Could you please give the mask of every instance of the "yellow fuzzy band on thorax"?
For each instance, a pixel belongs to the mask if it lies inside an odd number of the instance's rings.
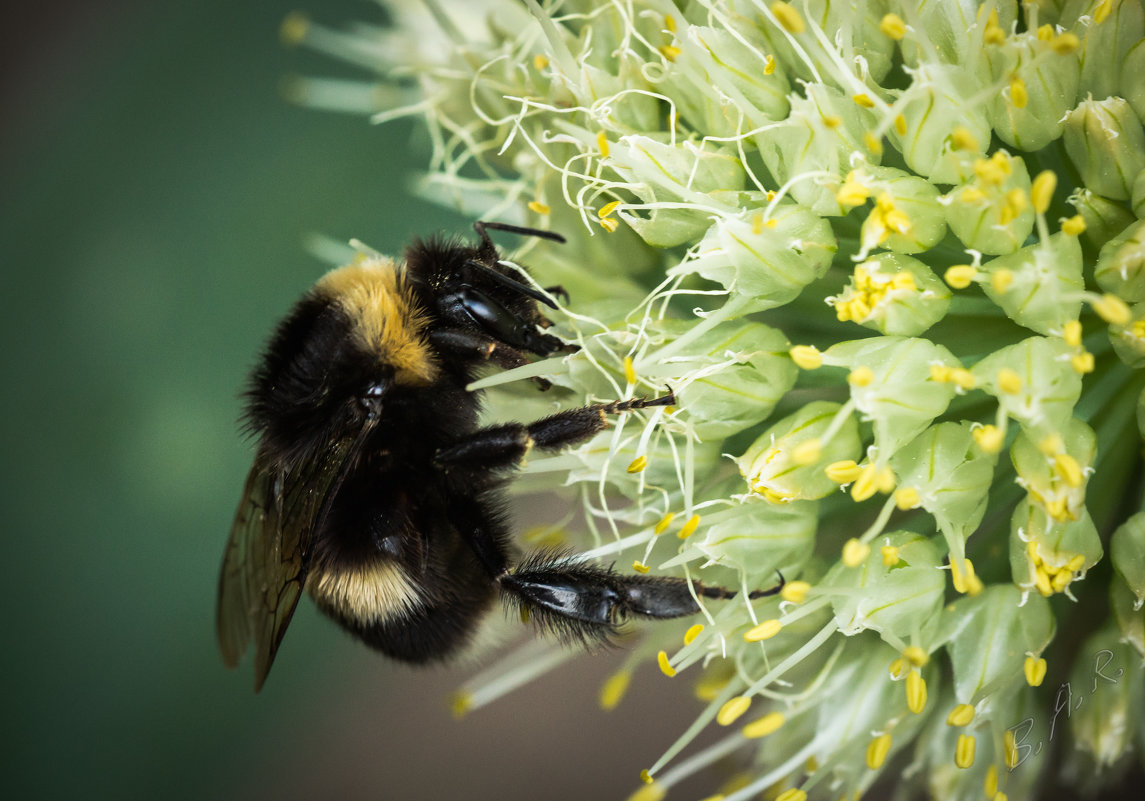
[[[424,330],[428,322],[422,309],[417,306],[405,281],[404,270],[390,258],[374,257],[332,271],[319,280],[315,288],[318,293],[328,297],[342,308],[352,323],[355,336],[366,350],[375,354],[381,362],[394,368],[396,383],[408,385],[426,385],[436,377],[437,365],[433,352],[425,341]]]

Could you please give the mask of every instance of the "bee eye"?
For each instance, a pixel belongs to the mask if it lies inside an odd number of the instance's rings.
[[[374,417],[381,413],[382,405],[382,400],[389,386],[387,382],[379,381],[369,385],[359,397],[358,401],[360,405],[370,416]]]

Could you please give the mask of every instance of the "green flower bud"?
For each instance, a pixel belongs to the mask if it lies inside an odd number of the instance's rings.
[[[1142,170],[1135,179],[1131,189],[1131,207],[1135,215],[1140,219],[1145,219],[1145,170]]]
[[[908,640],[918,632],[937,621],[937,613],[943,601],[945,582],[941,569],[942,557],[935,543],[913,532],[893,531],[880,536],[877,542],[897,548],[900,562],[888,568],[878,549],[873,548],[863,562],[851,568],[840,561],[824,577],[821,585],[841,591],[832,595],[832,605],[839,630],[849,636],[869,628],[889,636],[889,642]]]
[[[687,355],[642,369],[641,377],[654,382],[673,386],[680,407],[686,410],[696,435],[705,440],[723,438],[769,417],[778,400],[795,384],[798,369],[788,356],[788,341],[782,333],[765,325],[741,320],[725,323],[710,330],[689,345]],[[665,320],[660,326],[678,336],[692,328],[687,322]]]
[[[809,557],[814,544],[817,527],[818,504],[814,501],[798,501],[780,504],[770,503],[761,498],[754,498],[725,510],[704,514],[697,534],[687,540],[687,547],[679,556],[664,564],[665,568],[699,559],[709,560],[739,572],[751,583],[766,587],[774,578],[773,565],[798,565]]]
[[[1023,599],[1023,593],[1013,585],[991,584],[977,595],[960,596],[944,613],[940,630],[950,639],[949,650],[954,676],[954,697],[967,701],[978,698],[988,688],[1024,682],[1024,661],[1028,653],[1039,654],[1052,640],[1055,624],[1048,602],[1040,596],[1031,595]]]
[[[829,223],[805,207],[791,203],[779,203],[765,219],[763,210],[736,216],[719,218],[700,242],[697,258],[683,263],[669,271],[669,275],[694,273],[721,284],[738,295],[753,299],[756,310],[784,304],[795,298],[804,287],[822,276],[830,266],[837,244]]]
[[[880,253],[857,265],[849,283],[838,296],[826,299],[834,306],[839,320],[851,320],[888,335],[917,336],[945,316],[951,294],[945,283],[938,279],[925,264],[915,258],[895,253]]]
[[[692,25],[676,40],[681,51],[657,85],[657,89],[675,102],[682,117],[696,128],[715,135],[730,136],[759,127],[768,121],[784,119],[788,115],[790,85],[782,68],[776,68],[774,58],[768,70],[767,47],[750,26],[745,26],[735,35],[728,30]]]
[[[1135,369],[1145,366],[1145,303],[1138,303],[1131,307],[1132,321],[1126,326],[1110,324],[1108,330],[1109,339],[1118,358],[1128,366]]]
[[[1011,519],[1010,554],[1011,571],[1014,584],[1025,592],[1046,597],[1060,592],[1069,593],[1069,585],[1079,578],[1103,556],[1101,541],[1091,516],[1083,507],[1078,519],[1058,520],[1051,516],[1044,507],[1028,498],[1019,503]]]
[[[1035,214],[1029,199],[1031,183],[1028,172],[1022,159],[999,149],[990,159],[979,159],[974,162],[974,178],[950,191],[942,200],[946,205],[947,222],[951,230],[967,248],[987,254],[1006,254],[1014,252],[1022,245],[1033,229]]]
[[[613,131],[624,134],[642,134],[660,128],[660,111],[658,101],[653,97],[641,92],[629,92],[623,95],[620,100],[610,100],[626,89],[632,88],[632,77],[627,75],[623,78],[610,71],[616,69],[616,65],[597,66],[591,63],[584,63],[581,67],[583,71],[581,85],[584,89],[583,102],[594,103],[608,101],[607,123]],[[646,85],[648,91],[653,89]]]
[[[998,399],[1000,407],[1007,415],[1021,423],[1037,442],[1064,429],[1072,417],[1073,408],[1081,394],[1082,384],[1081,378],[1068,361],[1073,350],[1060,338],[1031,337],[1017,344],[1003,348],[984,358],[971,369],[977,386]]]
[[[1123,96],[1127,87],[1141,83],[1141,74],[1128,71],[1123,66],[1130,48],[1145,36],[1145,15],[1140,4],[1136,2],[1122,0],[1111,3],[1111,13],[1100,22],[1092,21],[1081,36],[1080,60],[1082,65],[1080,93],[1099,99],[1117,95]]]
[[[827,464],[845,460],[857,460],[862,454],[857,423],[851,414],[844,412],[841,405],[824,401],[815,401],[771,426],[735,461],[751,490],[776,502],[821,498],[838,491],[838,485],[827,476],[824,469]]]
[[[1132,183],[1138,173],[1145,168],[1145,133],[1140,122],[1126,101],[1118,97],[1108,97],[1102,100],[1084,100],[1067,115],[1063,139],[1067,153],[1087,187],[1100,194],[1115,200],[1129,200]]]
[[[1086,227],[1084,235],[1091,244],[1100,248],[1134,222],[1134,216],[1121,205],[1086,189],[1078,189],[1067,198],[1067,202],[1074,206],[1085,222]]]
[[[1067,321],[1076,320],[1081,310],[1081,295],[1084,290],[1082,249],[1077,237],[1058,232],[1047,239],[1026,247],[1013,254],[998,257],[984,264],[979,271],[989,277],[982,285],[985,293],[1017,323],[1042,334],[1059,331]]]
[[[1120,574],[1114,574],[1111,581],[1110,594],[1110,606],[1122,641],[1132,646],[1137,652],[1141,660],[1145,660],[1145,610]]]
[[[1140,609],[1145,600],[1145,512],[1138,512],[1115,530],[1110,541],[1111,562],[1115,570],[1120,574],[1135,597],[1136,608]]]
[[[863,135],[875,127],[875,118],[872,112],[861,107],[838,89],[821,83],[805,85],[807,96],[791,95],[791,112],[787,118],[754,137],[760,155],[771,174],[781,185],[790,182],[790,195],[817,213],[825,215],[837,215],[843,212],[833,189],[823,183],[824,175],[844,175],[850,168],[852,155],[857,152],[866,154],[869,161],[877,161],[877,155],[868,152]]]
[[[985,512],[989,485],[991,485],[996,457],[976,447],[970,423],[943,422],[932,426],[891,456],[890,461],[900,487],[913,488],[918,494],[920,506],[932,514],[940,530],[965,540],[978,526]]]
[[[1011,458],[1021,484],[1026,490],[1031,500],[1040,505],[1057,521],[1078,520],[1085,503],[1085,489],[1097,452],[1096,436],[1091,428],[1079,420],[1071,418],[1060,432],[1036,441],[1025,429],[1018,434],[1011,448]]]
[[[1077,705],[1069,716],[1070,729],[1078,748],[1090,753],[1100,768],[1108,768],[1131,750],[1135,719],[1145,707],[1139,660],[1129,646],[1118,641],[1118,635],[1112,626],[1106,626],[1079,647],[1080,658],[1075,662],[1068,684],[1070,696],[1085,694],[1084,702]]]
[[[1008,145],[1023,150],[1035,152],[1061,136],[1065,114],[1076,104],[1081,69],[1077,53],[1056,53],[1051,41],[1039,37],[1035,30],[1007,37],[1002,44],[985,48],[987,74],[981,79],[985,85],[1000,84],[1007,87],[994,98],[988,106],[990,122],[999,138]]]
[[[960,65],[927,63],[918,66],[908,100],[902,108],[901,115],[905,124],[905,133],[899,135],[897,131],[893,133],[908,167],[936,183],[954,183],[963,179],[957,161],[949,158],[949,133],[957,128],[964,128],[983,146],[990,141],[991,131],[984,104],[974,99],[984,88],[969,71]]]
[[[924,179],[910,175],[900,170],[863,164],[851,171],[836,192],[836,198],[844,208],[864,202],[868,197],[874,200],[874,207],[862,225],[860,257],[878,246],[901,253],[915,253],[929,249],[941,241],[946,231],[945,214],[936,188]]]
[[[1145,122],[1145,81],[1131,79],[1127,76],[1140,76],[1145,74],[1145,37],[1131,46],[1122,64],[1122,75],[1120,93],[1127,101],[1136,113],[1139,119]]]
[[[1117,236],[1105,243],[1100,250],[1095,268],[1095,278],[1101,288],[1116,295],[1127,302],[1145,301],[1145,220],[1141,220],[1127,227]]]
[[[955,0],[951,2],[920,3],[913,11],[920,24],[914,26],[927,45],[917,45],[908,38],[903,41],[903,58],[912,67],[933,61],[932,47],[941,54],[941,60],[953,64],[965,64],[973,62],[983,47],[982,30],[989,12],[973,0]],[[991,9],[997,11],[1000,28],[1008,31],[1016,17],[1016,4],[1007,0],[991,4]]]
[[[958,366],[958,362],[946,348],[924,339],[889,336],[838,343],[823,353],[824,364],[849,367],[852,371],[864,366],[870,370],[869,380],[861,384],[851,382],[851,396],[856,408],[873,423],[876,444],[880,453],[889,456],[926,429],[936,417],[944,412],[955,392],[954,385],[929,380],[932,365]]]

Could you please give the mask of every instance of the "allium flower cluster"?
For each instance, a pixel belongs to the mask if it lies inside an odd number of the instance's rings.
[[[561,231],[571,244],[537,243],[520,256],[543,284],[561,283],[571,294],[552,329],[582,349],[478,381],[521,411],[674,390],[679,405],[627,416],[585,446],[526,464],[521,488],[562,491],[572,500],[535,539],[566,541],[589,557],[748,591],[789,579],[781,597],[704,602],[701,621],[643,627],[622,670],[602,687],[602,706],[617,707],[633,673],[644,665],[691,684],[704,705],[696,720],[645,773],[634,798],[659,800],[684,776],[734,753],[748,769],[723,790],[725,800],[857,797],[877,782],[946,799],[1028,798],[1063,778],[1093,788],[1145,753],[1145,532],[1141,433],[1145,426],[1145,7],[1139,0],[843,0],[507,0],[467,3],[390,4],[397,27],[336,32],[292,16],[285,35],[376,72],[369,82],[300,81],[293,90],[312,105],[423,118],[433,150],[423,189],[473,215]],[[486,703],[567,657],[557,646],[533,643],[477,678],[458,701],[463,709]],[[724,731],[714,745],[678,758],[706,726]],[[543,397],[521,378],[544,374],[556,387]]]

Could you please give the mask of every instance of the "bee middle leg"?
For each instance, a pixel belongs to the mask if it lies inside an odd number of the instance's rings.
[[[499,469],[517,466],[531,448],[553,450],[585,441],[608,426],[608,415],[645,408],[672,405],[675,401],[674,396],[670,393],[656,399],[634,398],[562,411],[529,424],[512,423],[481,429],[465,439],[438,451],[434,459],[437,464],[446,468],[471,468],[477,470]]]

